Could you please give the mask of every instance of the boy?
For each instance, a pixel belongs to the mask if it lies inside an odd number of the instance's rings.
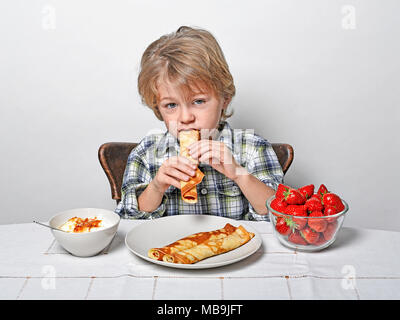
[[[233,115],[227,113],[227,108],[235,93],[234,82],[221,49],[215,39],[208,31],[182,26],[176,32],[164,36],[150,44],[142,56],[140,73],[138,79],[138,88],[143,102],[153,110],[158,119],[164,121],[168,130],[163,134],[148,134],[129,155],[122,186],[122,198],[115,211],[124,218],[156,218],[161,216],[183,214],[209,214],[247,220],[269,220],[267,215],[266,200],[274,194],[278,184],[282,183],[283,173],[275,153],[268,141],[248,130],[232,130],[226,119]],[[197,203],[185,203],[181,198],[181,181],[187,181],[194,176],[198,167],[204,174],[203,180],[196,186],[199,193]],[[188,147],[189,153],[193,160],[180,156],[179,133],[185,130],[199,130],[202,138]]]

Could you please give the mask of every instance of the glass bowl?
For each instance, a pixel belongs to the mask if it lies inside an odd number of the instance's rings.
[[[301,251],[306,251],[310,252],[314,251],[318,251],[328,247],[334,242],[343,223],[346,214],[349,208],[347,203],[342,198],[341,200],[346,209],[334,215],[313,217],[307,216],[295,216],[279,212],[271,208],[270,204],[276,198],[273,196],[266,201],[266,203],[269,213],[269,217],[273,227],[273,232],[275,236],[284,246]],[[288,224],[292,228],[287,229]]]

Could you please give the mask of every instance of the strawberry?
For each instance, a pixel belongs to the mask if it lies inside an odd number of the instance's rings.
[[[307,217],[307,213],[305,209],[304,205],[288,205],[285,210],[285,213],[289,215],[303,217]],[[294,228],[295,227],[298,231],[299,230],[303,229],[306,225],[307,223],[307,219],[305,218],[292,218],[292,219],[295,224]]]
[[[281,234],[285,236],[289,235],[293,230],[294,228],[294,222],[290,219],[282,217],[278,217],[276,222],[275,229]]]
[[[321,197],[319,193],[315,193],[309,198],[315,198],[319,200],[322,200],[322,195]]]
[[[318,195],[322,198],[324,194],[325,194],[329,192],[325,185],[323,184],[321,184],[317,192]]]
[[[335,233],[337,228],[337,221],[336,221],[332,223],[328,223],[328,225],[326,229],[323,233],[323,235],[326,240],[327,241],[331,240]]]
[[[284,213],[288,215],[292,215],[296,212],[298,212],[303,213],[305,208],[304,209],[304,205],[288,205],[285,209]]]
[[[300,235],[307,241],[307,243],[311,244],[315,244],[318,240],[319,236],[319,233],[312,230],[311,228],[307,227],[306,228],[300,231]]]
[[[308,224],[310,228],[317,232],[322,232],[326,230],[328,223],[326,219],[324,218],[319,219],[317,218],[310,218],[312,219],[308,219]],[[324,216],[322,212],[323,211],[312,211],[309,215],[309,217],[319,217],[319,216],[323,217]]]
[[[288,240],[289,241],[295,244],[304,245],[308,245],[308,244],[302,237],[299,232],[300,231],[295,231],[289,235]]]
[[[323,210],[323,206],[320,199],[315,198],[317,197],[312,197],[306,201],[305,205],[304,205],[306,210],[309,212],[316,211],[321,211]]]
[[[287,206],[287,205],[282,199],[278,199],[276,198],[271,201],[270,205],[273,210],[284,213]],[[274,213],[273,213],[274,215],[279,216],[281,216]]]
[[[305,203],[306,201],[305,197],[297,190],[292,188],[287,189],[289,190],[284,191],[284,199],[287,204],[292,205],[301,205]]]
[[[313,184],[309,184],[311,185],[304,186],[298,189],[299,192],[307,199],[309,199],[314,193],[314,186]]]
[[[275,197],[277,199],[283,199],[284,197],[284,192],[290,189],[290,187],[283,184],[279,184],[276,192]]]
[[[322,199],[322,195],[321,197],[318,193],[313,194],[310,198],[310,199],[314,199],[314,198],[320,201],[321,203]]]
[[[322,201],[325,206],[331,206],[335,208],[337,212],[338,213],[344,210],[345,208],[340,198],[340,197],[333,193],[325,193],[323,196],[323,197]]]
[[[295,223],[295,227],[297,230],[301,230],[305,228],[307,223],[307,219],[305,218],[293,218],[293,222]],[[293,216],[296,216],[307,217],[307,214],[305,210],[302,211],[304,212],[294,212]]]
[[[317,241],[314,244],[315,246],[319,246],[325,243],[326,243],[326,241],[323,235],[323,233],[319,233],[319,237]]]
[[[328,205],[329,206],[325,206],[324,213],[325,216],[335,215],[337,212],[335,207]],[[328,223],[330,223],[335,222],[337,218],[328,218],[326,219]]]

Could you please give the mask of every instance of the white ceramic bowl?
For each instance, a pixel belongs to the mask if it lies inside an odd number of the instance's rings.
[[[94,217],[95,216],[103,218],[103,222],[106,227],[105,229],[82,233],[76,233],[51,230],[55,238],[63,248],[75,256],[86,257],[94,256],[99,253],[109,245],[117,231],[120,220],[120,216],[112,211],[103,209],[93,208],[78,208],[61,212],[53,216],[49,221],[49,225],[54,228],[58,228],[71,218],[76,216],[82,218]]]

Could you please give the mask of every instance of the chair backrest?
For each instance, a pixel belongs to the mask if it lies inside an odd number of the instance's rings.
[[[98,155],[100,163],[105,172],[110,184],[112,197],[118,204],[121,199],[121,189],[123,177],[128,157],[130,153],[137,145],[137,143],[115,142],[109,142],[101,145],[98,151]],[[280,143],[272,143],[272,146],[278,158],[284,174],[287,172],[294,158],[294,151],[291,145]]]

